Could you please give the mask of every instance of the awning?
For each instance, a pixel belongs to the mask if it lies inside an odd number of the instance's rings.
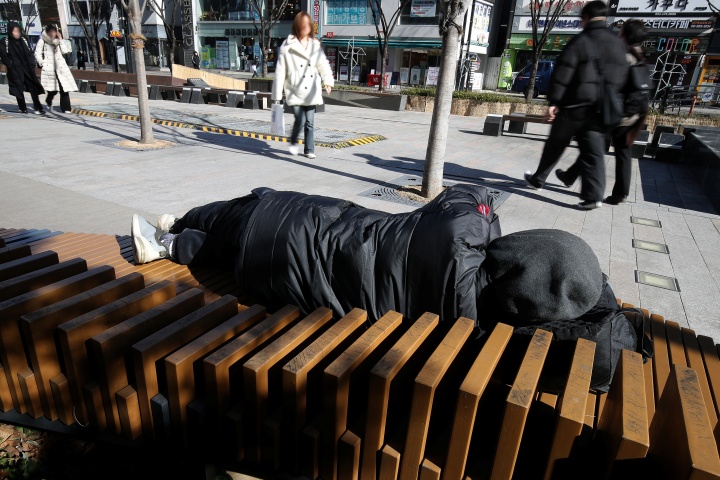
[[[393,38],[391,37],[388,44],[389,48],[420,49],[438,49],[442,47],[442,43],[437,39],[427,38],[429,39],[413,39]],[[347,47],[348,43],[352,41],[352,37],[335,37],[331,38],[321,38],[322,44],[326,46]],[[378,48],[378,41],[374,38],[362,38],[354,37],[354,43],[355,47],[374,48]]]

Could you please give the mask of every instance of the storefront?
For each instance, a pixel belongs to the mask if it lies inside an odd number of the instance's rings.
[[[711,38],[704,61],[698,83],[700,85],[699,90],[701,93],[699,99],[705,102],[717,102],[720,98],[720,28],[716,27]]]
[[[146,66],[160,67],[163,68],[168,67],[167,48],[168,39],[163,25],[142,25],[142,33],[147,39],[145,43],[144,55]]]
[[[263,60],[263,53],[261,49],[259,32],[252,23],[235,22],[231,23],[221,22],[201,22],[199,24],[199,32],[201,68],[218,69],[227,69],[249,71],[250,65],[255,61],[259,66]],[[274,71],[277,52],[282,43],[290,33],[291,24],[287,22],[279,22],[273,28],[268,47],[267,60],[269,71]]]

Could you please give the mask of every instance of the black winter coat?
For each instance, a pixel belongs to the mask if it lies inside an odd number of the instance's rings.
[[[620,91],[626,83],[629,67],[626,55],[628,47],[621,39],[608,30],[604,22],[596,21],[588,24],[582,32],[571,40],[557,59],[550,82],[548,97],[549,104],[564,107],[571,107],[596,104],[599,99],[599,74],[595,60],[598,56],[604,67],[604,78],[606,83],[612,84]]]
[[[410,213],[392,214],[363,208],[348,201],[293,192],[278,192],[265,188],[252,191],[256,198],[232,216],[244,217],[237,225],[236,276],[242,287],[263,297],[299,306],[308,313],[321,306],[331,307],[338,317],[357,307],[366,310],[373,322],[392,309],[413,320],[428,312],[438,313],[442,319],[454,319],[460,316],[476,319],[479,293],[486,283],[481,265],[485,257],[485,248],[490,241],[500,236],[499,222],[485,187],[458,185],[447,189],[426,206]]]
[[[10,95],[16,96],[21,95],[26,91],[33,93],[42,94],[44,90],[37,77],[35,71],[36,61],[33,53],[23,38],[14,42],[8,37],[0,41],[0,58],[7,69],[7,76]],[[9,42],[15,43],[16,45],[9,44]],[[10,28],[8,31],[13,32]]]

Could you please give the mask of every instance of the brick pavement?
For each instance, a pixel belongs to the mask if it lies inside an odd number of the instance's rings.
[[[346,198],[369,207],[393,212],[406,211],[412,207],[364,197],[358,194],[401,175],[421,173],[431,115],[417,112],[392,112],[331,106],[316,118],[317,126],[384,135],[388,140],[340,150],[317,148],[317,161],[287,155],[284,144],[155,125],[157,135],[184,143],[171,149],[148,152],[127,152],[88,142],[119,138],[135,138],[139,131],[136,123],[71,115],[57,115],[53,118],[0,118],[0,140],[4,146],[0,166],[0,226],[46,228],[65,230],[127,234],[130,214],[137,211],[150,216],[169,212],[180,214],[198,204],[245,194],[254,187],[264,186]],[[670,318],[701,333],[720,339],[720,218],[700,191],[685,167],[646,159],[633,164],[633,185],[629,204],[586,212],[573,209],[579,185],[566,190],[551,178],[549,187],[539,192],[525,189],[519,180],[525,170],[536,168],[547,127],[532,124],[526,136],[482,137],[482,118],[451,117],[445,173],[448,180],[485,184],[513,193],[498,210],[504,234],[530,228],[559,228],[579,235],[593,247],[619,298]],[[151,108],[171,108],[188,115],[232,115],[241,120],[269,120],[269,111],[226,110],[217,106],[176,104],[151,101]],[[677,278],[680,293],[635,283],[636,269]],[[110,99],[94,94],[73,94],[73,106],[102,104],[133,105],[135,99]],[[669,255],[633,248],[632,239],[651,241],[668,245]],[[632,224],[631,216],[660,220],[662,228]],[[15,110],[5,86],[0,86],[0,108]],[[559,166],[566,167],[575,159],[578,150],[569,148]],[[608,191],[613,184],[614,162],[608,157]]]

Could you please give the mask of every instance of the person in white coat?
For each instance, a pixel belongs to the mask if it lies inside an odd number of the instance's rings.
[[[69,92],[79,90],[63,55],[70,53],[55,25],[47,25],[35,49],[35,57],[38,64],[42,69],[41,76],[41,84],[47,93],[46,102],[48,109],[52,112],[52,102],[56,94],[60,91],[60,106],[63,113],[70,113],[71,107]]]
[[[312,37],[312,21],[308,12],[299,12],[295,18],[292,27],[292,32],[280,47],[272,92],[272,101],[279,102],[282,98],[284,89],[287,106],[291,106],[295,117],[289,150],[292,155],[299,154],[298,139],[301,126],[304,126],[304,154],[311,159],[316,158],[314,151],[314,117],[316,105],[323,104],[321,78],[329,95],[334,84],[334,80],[331,68],[319,41]]]

